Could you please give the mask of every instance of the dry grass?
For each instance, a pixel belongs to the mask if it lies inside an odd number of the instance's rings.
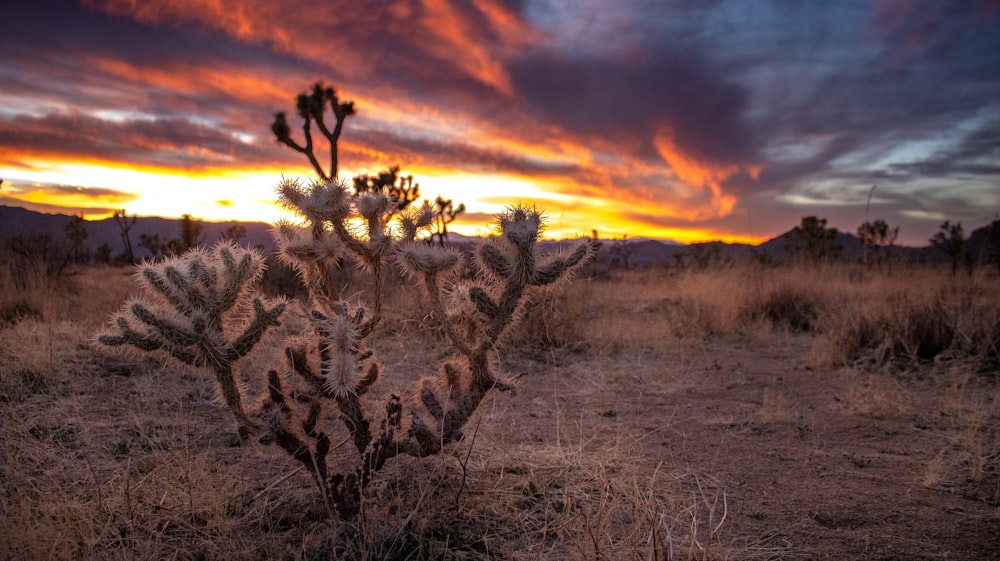
[[[877,276],[836,268],[824,271],[741,269],[678,273],[646,270],[604,280],[580,280],[536,303],[513,338],[538,343],[527,354],[503,351],[500,369],[522,382],[515,396],[495,395],[470,423],[465,440],[437,458],[398,459],[379,477],[362,517],[348,525],[328,518],[308,476],[275,448],[239,446],[226,411],[216,406],[208,377],[164,365],[106,355],[89,345],[94,333],[130,291],[130,270],[89,269],[63,285],[23,296],[0,289],[0,302],[28,299],[39,312],[0,327],[0,478],[4,483],[0,504],[0,559],[738,559],[792,557],[790,533],[803,523],[751,504],[753,482],[743,481],[725,462],[738,448],[733,431],[793,427],[811,448],[798,457],[789,440],[772,443],[768,460],[807,463],[829,455],[839,468],[868,473],[868,456],[824,454],[823,422],[802,420],[818,408],[827,417],[920,419],[915,434],[932,442],[925,461],[907,452],[922,468],[911,483],[947,493],[1000,480],[1000,397],[996,385],[1000,284],[992,277],[966,279],[920,270]],[[419,378],[417,367],[443,348],[433,339],[400,341],[394,334],[423,319],[419,313],[389,317],[378,344],[388,370]],[[832,387],[804,398],[766,374],[772,363],[811,373]],[[735,394],[730,405],[692,405],[702,396]],[[727,358],[736,350],[752,359]],[[740,361],[767,360],[760,368]]]
[[[570,301],[587,303],[582,312],[587,322],[582,338],[606,353],[625,348],[659,347],[685,340],[694,344],[710,339],[733,337],[776,345],[791,336],[807,334],[814,336],[813,357],[825,365],[863,364],[875,369],[886,367],[907,368],[934,361],[961,360],[985,373],[995,372],[1000,364],[1000,283],[985,271],[975,278],[954,277],[942,271],[923,269],[899,271],[892,275],[877,275],[849,267],[760,269],[740,267],[722,270],[674,272],[653,270],[629,275],[627,282],[601,291],[589,285],[574,288]]]

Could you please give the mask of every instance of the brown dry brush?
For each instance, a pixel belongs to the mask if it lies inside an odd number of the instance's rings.
[[[143,263],[139,277],[150,298],[129,301],[99,341],[110,346],[127,345],[146,352],[164,352],[183,363],[212,370],[227,405],[235,417],[241,437],[279,446],[310,471],[330,512],[348,520],[360,512],[364,490],[389,459],[401,454],[422,457],[441,452],[445,446],[462,438],[462,430],[489,391],[512,388],[494,372],[497,345],[517,320],[526,297],[533,291],[563,281],[595,254],[595,243],[586,240],[568,252],[542,257],[535,246],[544,222],[539,212],[525,207],[510,208],[498,217],[497,235],[477,244],[469,265],[478,273],[470,281],[459,277],[464,258],[454,249],[415,240],[419,232],[432,225],[434,214],[429,205],[406,211],[393,220],[397,208],[383,192],[352,193],[339,181],[324,180],[305,185],[285,180],[277,187],[280,202],[301,217],[301,223],[281,222],[273,229],[282,259],[297,270],[309,292],[307,332],[291,337],[279,348],[285,366],[254,374],[266,378],[267,394],[253,420],[242,405],[250,401],[234,377],[235,363],[246,357],[287,308],[287,302],[266,300],[252,290],[264,264],[257,253],[224,243],[210,252],[198,250],[158,264]],[[380,407],[371,403],[368,392],[384,374],[382,365],[364,343],[381,322],[386,268],[394,261],[423,294],[431,315],[454,353],[437,368],[438,375],[419,380],[408,396],[390,395]],[[349,255],[371,280],[369,305],[349,303],[336,281],[334,270]],[[344,465],[332,458],[334,422],[342,423],[356,452],[354,464]]]
[[[833,349],[835,362],[866,363],[876,367],[891,366],[907,368],[930,362],[959,360],[967,363],[979,372],[995,378],[1000,361],[1000,307],[990,291],[974,285],[946,285],[914,295],[911,290],[890,291],[880,298],[860,306],[828,311],[823,320],[823,332]]]

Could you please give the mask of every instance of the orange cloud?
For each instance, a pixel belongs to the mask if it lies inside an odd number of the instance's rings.
[[[136,83],[155,87],[187,95],[210,93],[223,93],[234,98],[246,101],[268,103],[285,102],[293,97],[289,92],[279,87],[281,80],[272,72],[260,74],[268,68],[259,68],[252,72],[246,72],[234,67],[217,67],[206,65],[193,66],[185,64],[151,66],[132,64],[120,59],[90,55],[82,55],[84,63],[98,71],[120,79],[124,83]]]
[[[343,3],[331,5],[329,9],[308,8],[277,2],[250,1],[235,3],[222,0],[175,0],[155,3],[130,0],[85,0],[89,6],[116,15],[130,17],[140,22],[154,24],[180,20],[193,21],[247,43],[267,43],[282,51],[336,68],[343,75],[359,79],[372,71],[383,54],[364,45],[373,30],[398,37],[415,35],[423,38],[414,46],[440,61],[449,61],[473,78],[506,94],[514,92],[501,58],[503,53],[537,40],[532,31],[506,8],[481,0],[475,2],[472,8],[445,0],[424,0],[420,3],[395,2],[376,9],[365,3]],[[491,36],[497,36],[503,49],[496,49]],[[321,40],[302,41],[300,37],[321,37]],[[356,36],[354,32],[361,32],[364,38]]]
[[[69,212],[73,214],[82,214],[88,218],[101,217],[110,214],[110,209],[119,208],[126,203],[133,201],[137,198],[135,194],[119,190],[104,188],[88,188],[76,186],[40,184],[34,183],[4,182],[4,192],[9,196],[3,198],[0,202],[9,203],[40,212]]]
[[[492,56],[488,46],[477,36],[475,31],[448,0],[424,0],[423,4],[425,11],[422,24],[430,32],[430,50],[441,60],[451,60],[468,74],[508,95],[513,93],[511,81],[502,64]]]
[[[686,212],[686,218],[693,220],[701,220],[729,215],[738,201],[735,196],[723,192],[721,183],[731,176],[744,171],[756,179],[761,171],[761,166],[741,166],[733,164],[714,164],[702,161],[684,152],[676,143],[671,132],[664,131],[654,137],[654,143],[659,153],[673,171],[678,180],[697,191],[708,189],[711,195],[706,209],[704,205],[697,205]]]
[[[500,37],[500,43],[506,46],[518,46],[541,43],[544,38],[536,31],[527,25],[516,15],[507,9],[502,4],[489,0],[472,0],[475,6],[487,20],[490,28]]]

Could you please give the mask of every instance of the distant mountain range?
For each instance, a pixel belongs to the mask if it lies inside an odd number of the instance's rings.
[[[603,240],[599,260],[611,264],[633,267],[644,267],[675,263],[682,261],[692,265],[701,260],[711,262],[757,258],[780,262],[787,257],[786,247],[794,237],[793,230],[757,245],[710,242],[684,245],[673,242],[639,238],[626,240]],[[69,215],[39,213],[19,207],[0,206],[0,241],[19,235],[29,236],[47,234],[58,242],[66,241],[66,224],[74,217]],[[207,246],[217,242],[228,229],[234,226],[242,226],[247,234],[239,243],[271,250],[274,246],[269,223],[229,221],[225,222],[201,222],[203,241]],[[137,258],[149,257],[148,251],[137,246],[141,234],[158,235],[163,241],[180,237],[180,221],[155,217],[138,217],[130,233],[134,252]],[[86,222],[87,237],[86,245],[92,251],[106,243],[115,256],[124,252],[120,227],[113,218]],[[859,239],[851,234],[838,232],[835,243],[841,247],[841,257],[848,262],[862,259],[863,247]],[[930,247],[893,246],[892,253],[906,261],[926,260],[935,256]],[[985,239],[988,225],[971,232],[970,240],[974,256],[978,255]],[[451,233],[449,242],[459,245],[472,242],[476,239]],[[567,242],[545,241],[542,246],[556,247]]]
[[[75,217],[68,215],[39,213],[18,207],[0,206],[0,240],[19,235],[32,235],[47,234],[57,241],[66,241],[66,224]],[[204,244],[214,244],[228,228],[238,225],[245,227],[246,237],[239,241],[244,244],[272,249],[274,244],[270,231],[271,225],[263,222],[200,222]],[[158,235],[163,241],[180,237],[180,221],[155,217],[138,217],[129,233],[136,258],[150,257],[149,251],[137,247],[141,234]],[[92,251],[106,243],[115,255],[122,253],[124,249],[120,227],[113,218],[86,222],[87,239],[86,246]]]

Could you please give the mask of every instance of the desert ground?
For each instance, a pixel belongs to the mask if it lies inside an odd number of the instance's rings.
[[[396,457],[369,488],[360,517],[346,522],[328,515],[309,475],[276,446],[239,444],[231,415],[217,403],[211,375],[166,360],[113,352],[94,343],[96,335],[132,290],[132,269],[83,267],[64,279],[39,279],[30,290],[0,290],[0,481],[0,559],[442,559],[579,560],[765,559],[1000,560],[1000,391],[997,387],[1000,337],[1000,283],[994,270],[953,277],[945,269],[900,268],[877,272],[854,266],[775,268],[737,266],[702,271],[665,269],[581,274],[573,283],[537,297],[499,354],[499,371],[517,383],[514,392],[491,391],[460,441],[436,457]],[[428,328],[419,297],[398,295],[371,345],[386,370],[373,398],[403,392],[444,351],[441,335]]]

